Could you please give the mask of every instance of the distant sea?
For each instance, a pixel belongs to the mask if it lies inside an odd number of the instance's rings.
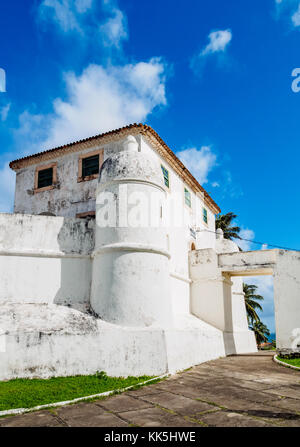
[[[275,333],[271,333],[269,337],[268,338],[269,342],[273,341],[271,340],[276,340],[276,334]]]

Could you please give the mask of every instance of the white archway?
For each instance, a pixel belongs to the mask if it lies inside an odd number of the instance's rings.
[[[192,297],[193,312],[199,317],[219,328],[225,332],[230,330],[230,324],[234,327],[234,322],[229,322],[229,318],[232,293],[232,277],[268,275],[273,275],[274,281],[274,296],[276,339],[277,350],[282,354],[300,353],[300,253],[295,251],[279,250],[264,250],[245,252],[237,252],[217,254],[212,248],[203,250],[198,250],[191,255]],[[206,303],[201,300],[206,299]]]

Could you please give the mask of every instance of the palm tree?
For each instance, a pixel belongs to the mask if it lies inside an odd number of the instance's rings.
[[[251,329],[254,331],[257,344],[258,345],[259,345],[264,342],[266,342],[268,341],[268,337],[270,334],[270,332],[266,325],[260,321],[256,322],[255,322],[250,329]]]
[[[248,321],[248,324],[252,324],[253,325],[254,320],[256,323],[260,321],[259,317],[256,310],[258,309],[262,311],[263,310],[261,305],[256,301],[262,301],[264,300],[263,296],[259,295],[255,293],[258,287],[254,285],[243,283],[243,289],[246,309]]]
[[[240,231],[240,227],[236,226],[232,226],[232,221],[237,217],[234,213],[230,212],[226,214],[223,214],[225,215],[219,214],[216,218],[216,229],[222,229],[223,231],[224,238],[232,240],[233,239],[240,239],[239,235],[238,234]]]

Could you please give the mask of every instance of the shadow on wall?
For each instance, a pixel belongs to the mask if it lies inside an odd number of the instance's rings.
[[[54,304],[70,307],[85,313],[89,312],[90,306],[91,275],[92,263],[90,255],[94,248],[94,233],[95,221],[86,219],[71,219],[65,218],[57,239],[60,250],[63,254],[60,260],[61,265],[60,276],[60,287],[54,299]]]
[[[223,305],[226,310],[224,314],[225,320],[225,329],[223,332],[223,337],[225,352],[226,355],[235,354],[237,353],[237,348],[234,335],[234,329],[235,331],[233,320],[233,301],[232,288],[225,290],[228,292],[223,294]],[[227,278],[227,281],[231,281],[230,278]]]
[[[237,349],[235,341],[234,334],[231,332],[223,332],[223,338],[225,353],[226,357],[228,355],[232,355],[237,353]]]
[[[45,216],[53,217],[57,216],[53,213],[49,212],[42,212],[37,215],[41,216]]]

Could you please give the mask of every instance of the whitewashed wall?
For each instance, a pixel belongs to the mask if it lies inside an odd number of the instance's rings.
[[[91,211],[95,211],[95,199],[96,195],[97,179],[77,183],[78,175],[78,162],[80,155],[89,153],[99,149],[104,149],[104,160],[113,152],[118,151],[120,142],[116,142],[105,145],[95,145],[87,149],[78,152],[66,154],[64,156],[51,159],[51,163],[57,162],[57,176],[58,186],[51,190],[43,191],[33,194],[35,172],[36,168],[49,164],[49,161],[35,164],[19,170],[16,175],[15,202],[14,213],[37,214],[45,212],[51,213],[57,216],[71,217],[75,217],[77,213],[81,213]]]
[[[215,217],[212,211],[205,205],[201,194],[197,195],[186,185],[182,179],[172,168],[140,134],[135,136],[139,146],[139,151],[145,152],[158,159],[160,163],[168,169],[170,178],[170,189],[166,188],[167,194],[168,206],[173,203],[176,214],[171,215],[171,225],[167,230],[167,244],[171,255],[170,268],[173,305],[174,313],[180,313],[184,310],[189,310],[190,281],[189,276],[188,253],[193,242],[197,249],[208,248],[214,248],[215,240]],[[39,163],[18,171],[16,178],[15,213],[22,213],[39,214],[43,212],[49,212],[59,216],[74,217],[79,213],[96,210],[95,200],[98,179],[77,183],[79,155],[99,149],[104,149],[104,161],[113,153],[119,151],[123,140],[102,146],[96,145],[83,151],[69,154],[51,161],[57,162],[57,178],[59,187],[51,190],[33,194],[34,178],[36,167],[46,163]],[[192,204],[191,209],[185,204],[184,193],[184,186],[190,191]],[[204,206],[208,211],[208,225],[203,221],[202,212]],[[191,227],[196,227],[201,230],[194,237],[190,231]],[[179,215],[183,221],[182,225],[175,220]]]
[[[94,222],[88,222],[81,219],[74,219],[59,217],[38,216],[15,214],[0,214],[0,301],[36,303],[51,303],[69,305],[76,308],[87,308],[89,304],[91,273],[91,265],[90,254],[94,246]]]
[[[190,312],[190,283],[188,253],[191,248],[191,244],[194,243],[197,249],[208,248],[214,248],[215,244],[215,215],[204,203],[203,199],[200,195],[196,195],[177,173],[173,169],[141,135],[140,138],[140,150],[149,153],[158,158],[160,163],[169,171],[170,188],[166,188],[168,205],[170,207],[173,203],[176,213],[171,214],[171,226],[167,229],[168,237],[168,246],[171,257],[170,262],[171,287],[173,310],[174,314],[178,314]],[[192,205],[190,209],[185,203],[184,190],[185,186],[191,193]],[[208,214],[208,224],[205,224],[202,217],[202,210],[204,206],[207,210]],[[202,230],[196,233],[196,240],[192,235],[190,229],[192,226]],[[182,225],[177,226],[177,217],[183,216]]]

